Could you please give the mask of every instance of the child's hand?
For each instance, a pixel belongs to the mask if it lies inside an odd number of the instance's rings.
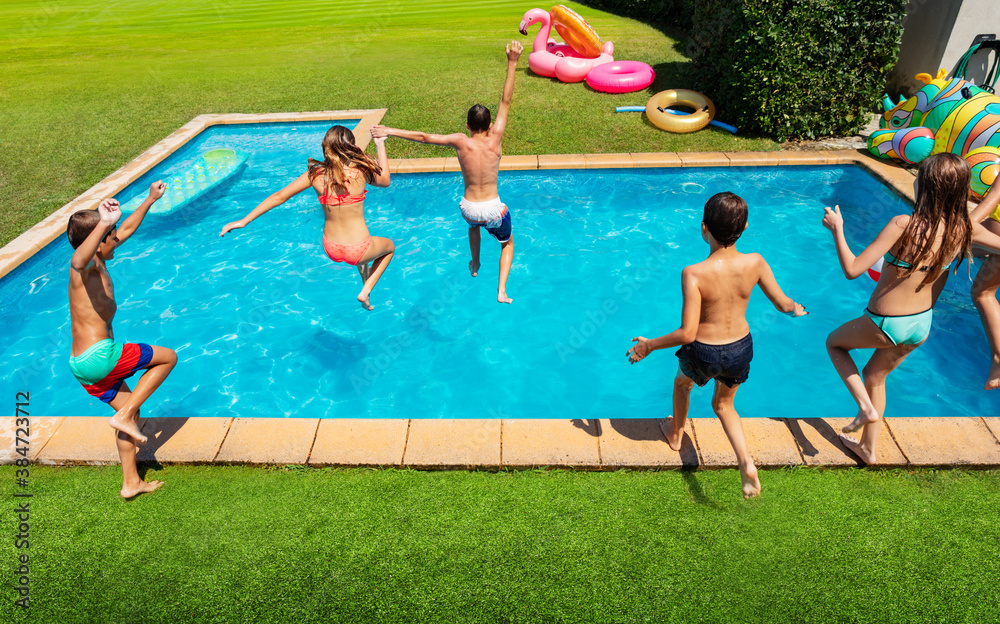
[[[651,350],[649,344],[650,341],[644,337],[640,336],[632,339],[632,342],[638,343],[626,352],[629,359],[630,363],[634,364],[647,356]]]
[[[839,208],[838,204],[832,209],[826,206],[822,224],[832,232],[836,232],[840,229],[842,229],[844,221]]]
[[[371,132],[371,136],[375,139],[383,139],[388,138],[389,135],[388,130],[385,126],[376,124],[372,126]]]
[[[241,221],[237,221],[226,224],[222,229],[219,236],[221,237],[232,230],[237,229],[243,228],[246,224]]]
[[[99,206],[98,210],[100,218],[100,223],[109,227],[113,226],[118,222],[122,215],[118,201],[114,199],[105,199]]]
[[[373,142],[377,145],[384,145],[388,137],[375,137],[373,134],[372,140],[373,138]]]
[[[512,61],[516,62],[519,58],[522,51],[523,51],[523,47],[521,43],[513,39],[506,47],[506,53],[508,61]]]
[[[165,183],[161,181],[156,181],[150,185],[149,197],[155,201],[162,197],[165,191],[166,187]]]
[[[789,315],[793,317],[797,317],[804,316],[808,314],[804,306],[796,302],[795,301],[793,311]]]

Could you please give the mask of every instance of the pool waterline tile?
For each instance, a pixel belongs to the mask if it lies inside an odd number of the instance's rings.
[[[631,468],[638,469],[659,467],[676,468],[694,468],[700,465],[692,427],[686,429],[680,452],[670,449],[659,426],[663,419],[603,419],[599,421],[600,431],[599,442],[602,468],[611,469]]]
[[[896,442],[912,466],[952,466],[983,467],[1000,465],[1000,445],[981,417],[940,417],[932,419],[908,418],[892,418],[889,426]]]
[[[769,467],[799,465],[804,463],[795,440],[784,419],[748,418],[741,421],[749,453],[757,467]],[[694,430],[702,467],[728,467],[737,466],[736,457],[719,419],[699,419],[688,419],[688,425]]]
[[[285,464],[306,464],[320,423],[320,419],[274,418],[236,418],[233,423],[215,459],[216,463],[237,463],[274,465]]]
[[[137,459],[141,461],[153,461],[177,463],[211,463],[215,460],[234,420],[234,418],[216,417],[206,418],[157,418],[143,419],[141,431],[148,439],[148,444],[139,448]]]
[[[580,468],[599,469],[601,465],[598,441],[599,425],[597,421],[554,419],[550,420],[536,419],[503,419],[502,424],[503,429],[502,466],[509,468],[526,468],[548,466],[562,466]]]
[[[445,468],[486,468],[499,469],[501,464],[501,421],[484,419],[411,419],[409,423],[409,431],[403,463],[407,467],[440,469]]]
[[[864,466],[863,462],[847,449],[840,440],[840,435],[844,426],[851,422],[851,418],[822,419],[818,418],[805,418],[801,419],[788,419],[787,424],[807,466]],[[883,420],[883,426],[876,445],[877,466],[882,467],[899,467],[907,465],[906,458],[896,445],[889,428],[888,420]],[[860,434],[848,434],[856,438]]]

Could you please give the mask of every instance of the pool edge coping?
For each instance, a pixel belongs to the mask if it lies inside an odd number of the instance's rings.
[[[69,216],[79,210],[94,209],[103,199],[114,196],[211,126],[259,123],[280,123],[314,121],[334,121],[344,119],[360,119],[356,129],[362,149],[366,148],[370,138],[370,128],[383,118],[388,108],[286,113],[247,114],[239,113],[198,115],[182,126],[43,219],[0,249],[0,280],[65,232]]]
[[[670,451],[658,429],[661,419],[331,419],[303,418],[158,418],[143,419],[142,428],[151,444],[140,448],[138,461],[168,464],[255,465],[306,465],[316,467],[394,467],[430,470],[451,469],[499,470],[547,467],[592,470],[724,469],[736,467],[735,457],[718,419],[690,418],[681,452]],[[890,418],[884,419],[884,430],[879,438],[877,469],[939,467],[994,469],[1000,467],[1000,417]],[[851,418],[818,419],[750,418],[741,420],[750,452],[759,468],[794,466],[846,468],[864,466],[839,441],[838,432]],[[113,433],[105,417],[36,417],[32,419],[28,460],[37,465],[118,465]],[[0,465],[12,465],[17,458],[13,447],[0,451]],[[0,418],[0,430],[14,433],[15,416]]]

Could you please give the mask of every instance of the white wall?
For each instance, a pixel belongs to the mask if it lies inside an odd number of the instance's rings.
[[[994,34],[1000,40],[1000,0],[911,0],[908,6],[900,48],[899,60],[887,79],[887,91],[894,98],[900,94],[909,96],[924,85],[913,78],[918,72],[934,75],[942,68],[952,71],[978,34]],[[978,52],[969,63],[967,77],[979,83],[983,81],[993,61],[992,52]]]

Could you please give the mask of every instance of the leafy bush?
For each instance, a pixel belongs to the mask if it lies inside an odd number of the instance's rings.
[[[693,7],[697,0],[584,0],[586,5],[618,15],[653,24],[672,26],[688,29],[692,26]]]
[[[793,137],[812,138],[856,133],[865,123],[865,114],[881,101],[886,75],[896,62],[907,0],[697,0],[693,23],[690,77],[692,88],[704,93],[716,103],[718,119],[737,125],[742,131],[759,132],[783,140]]]

